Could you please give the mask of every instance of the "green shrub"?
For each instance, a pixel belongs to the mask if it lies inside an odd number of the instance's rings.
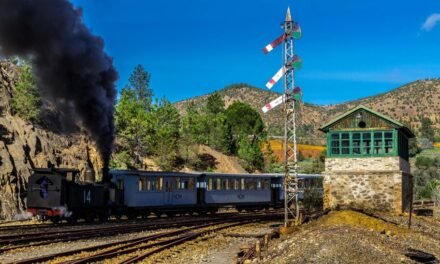
[[[41,102],[40,95],[37,88],[35,78],[32,72],[32,68],[27,64],[23,63],[20,67],[20,71],[21,73],[18,80],[12,93],[12,97],[11,104],[13,113],[16,114],[25,120],[31,122],[36,123],[40,121],[40,110]]]

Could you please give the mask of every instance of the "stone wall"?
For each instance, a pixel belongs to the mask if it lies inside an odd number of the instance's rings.
[[[325,167],[326,171],[388,171],[393,170],[405,172],[410,174],[410,167],[409,162],[397,156],[392,157],[373,157],[351,158],[327,158],[325,162]]]
[[[408,206],[412,188],[412,178],[409,172],[409,163],[399,157],[373,157],[369,158],[330,158],[326,159],[326,170],[324,174],[324,208],[367,209],[385,211],[391,211],[396,213],[400,213]]]

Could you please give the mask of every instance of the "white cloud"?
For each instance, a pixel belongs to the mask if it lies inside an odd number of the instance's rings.
[[[436,26],[439,21],[440,23],[440,13],[434,13],[430,15],[429,15],[426,20],[423,24],[421,28],[421,30],[427,31],[427,32],[431,30]]]

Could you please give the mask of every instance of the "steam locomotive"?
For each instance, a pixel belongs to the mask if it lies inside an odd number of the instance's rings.
[[[104,173],[104,182],[98,183],[91,181],[79,181],[79,171],[70,169],[34,169],[34,173],[29,179],[27,197],[27,210],[35,216],[43,220],[48,219],[55,223],[64,219],[70,222],[75,222],[79,219],[84,219],[89,222],[99,219],[104,220],[111,216],[119,218],[124,215],[131,220],[140,216],[146,217],[152,213],[158,216],[165,214],[171,216],[178,214],[213,214],[221,208],[229,207],[242,211],[254,211],[272,208],[281,208],[284,203],[284,194],[282,186],[283,174],[240,174],[206,173],[159,172],[128,170],[115,170]],[[322,175],[298,175],[301,188],[314,188],[322,193]],[[300,189],[299,198],[303,198]]]

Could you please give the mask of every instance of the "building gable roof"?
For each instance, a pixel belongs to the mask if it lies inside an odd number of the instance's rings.
[[[360,105],[356,107],[337,117],[333,119],[319,128],[320,131],[327,132],[329,127],[336,123],[337,122],[349,116],[355,112],[362,109],[363,110],[368,112],[390,123],[407,135],[409,139],[410,138],[415,137],[415,136],[411,130],[401,123],[384,115],[373,110],[362,105]]]

